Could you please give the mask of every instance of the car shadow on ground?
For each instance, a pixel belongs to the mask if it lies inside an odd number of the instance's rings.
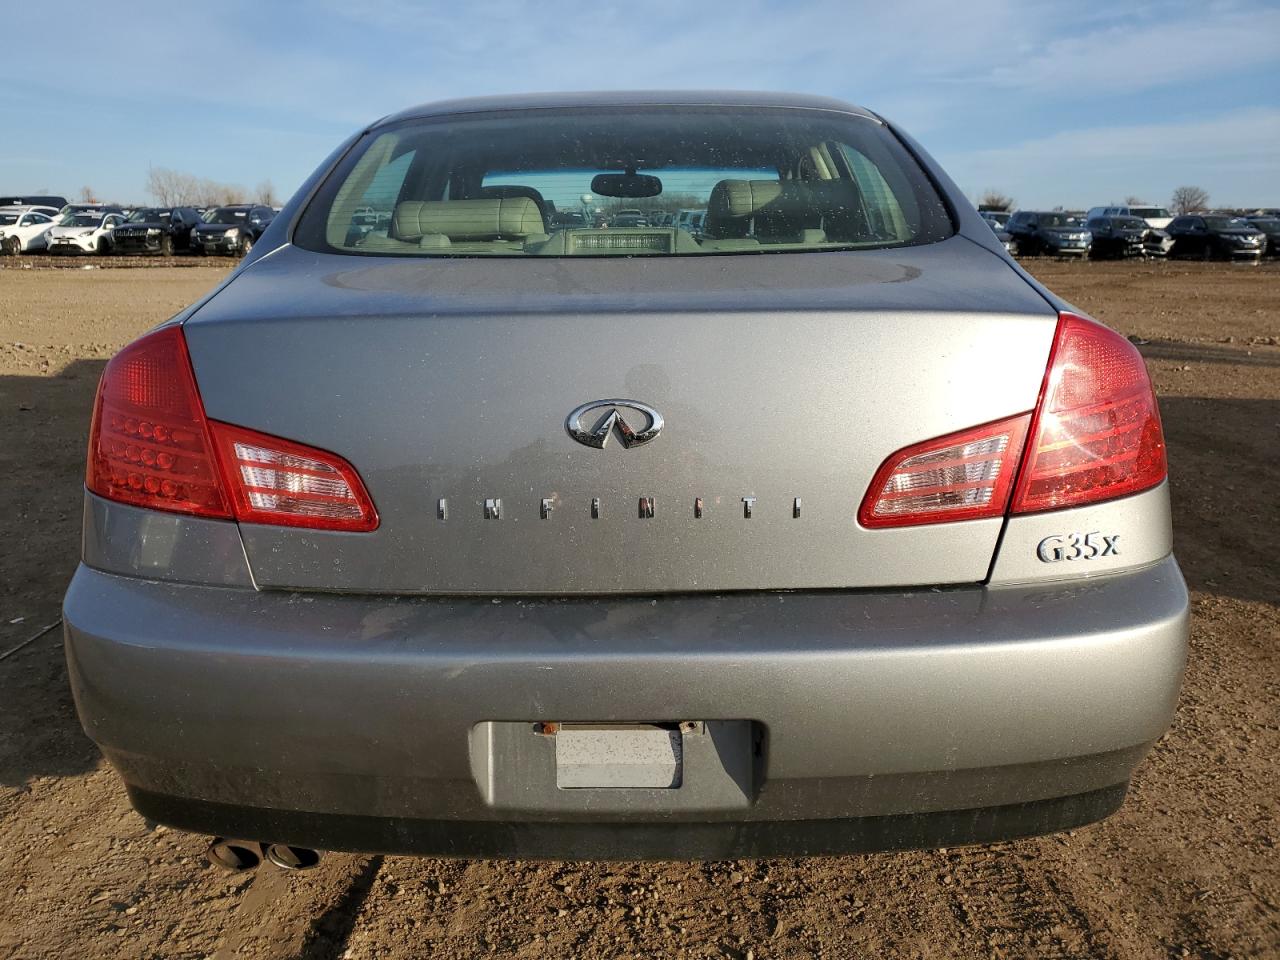
[[[59,617],[61,598],[75,566],[78,554],[86,438],[95,389],[105,360],[75,360],[55,375],[0,376],[0,475],[5,478],[4,510],[0,512],[0,604],[0,654],[11,649]],[[76,718],[57,629],[0,662],[0,786],[23,788],[35,777],[79,775],[98,766],[100,755],[82,731]]]
[[[1280,517],[1275,508],[1275,478],[1280,467],[1280,400],[1162,396],[1159,402],[1168,447],[1175,551],[1190,587],[1208,593],[1273,604],[1280,595],[1280,569],[1274,560],[1280,547]]]

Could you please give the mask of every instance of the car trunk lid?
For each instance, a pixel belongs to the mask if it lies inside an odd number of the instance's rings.
[[[1008,263],[960,236],[932,246],[874,253],[618,259],[356,259],[285,248],[250,266],[200,310],[184,329],[208,416],[338,453],[360,471],[382,519],[372,534],[241,524],[254,579],[262,588],[412,594],[571,594],[913,586],[975,582],[985,579],[1001,528],[1000,518],[869,531],[857,524],[857,508],[876,470],[894,451],[932,437],[1033,409],[1056,327],[1054,309]],[[659,413],[665,424],[652,441],[627,447],[618,428],[603,446],[575,441],[565,423],[572,411],[596,400],[632,400]],[[649,424],[643,410],[621,405],[620,418],[636,432]],[[615,409],[612,404],[587,412],[580,423],[589,434]]]

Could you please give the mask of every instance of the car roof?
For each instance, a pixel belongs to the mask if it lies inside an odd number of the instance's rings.
[[[534,110],[585,107],[672,106],[773,107],[841,112],[879,121],[879,117],[864,108],[832,98],[803,94],[768,92],[675,90],[671,91],[624,91],[541,93],[452,99],[421,104],[388,116],[373,124],[372,128],[410,119],[515,110]]]

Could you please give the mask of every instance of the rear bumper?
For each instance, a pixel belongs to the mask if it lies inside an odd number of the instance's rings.
[[[832,855],[995,842],[1071,829],[1102,819],[1121,807],[1127,787],[1123,783],[1082,794],[996,807],[886,816],[811,820],[692,822],[675,824],[656,822],[521,822],[430,820],[308,813],[209,803],[129,788],[130,800],[147,819],[210,835],[245,838],[293,838],[279,841],[331,851],[374,851],[421,856],[517,859],[624,860],[643,859],[722,859]]]
[[[160,583],[79,568],[65,601],[67,657],[82,723],[123,776],[140,811],[180,828],[326,848],[489,856],[684,857],[801,854],[994,840],[1078,825],[1114,810],[1134,767],[1171,719],[1185,661],[1188,594],[1171,557],[1135,572],[1051,584],[906,592],[842,592],[571,600],[406,599],[305,595]],[[557,789],[548,739],[532,733],[533,721],[627,722],[746,721],[758,734],[732,777],[716,766],[733,749],[716,739],[686,746],[685,783],[677,789]]]
[[[162,241],[159,235],[151,237],[118,237],[113,239],[113,252],[119,254],[135,254],[158,253],[162,250]]]

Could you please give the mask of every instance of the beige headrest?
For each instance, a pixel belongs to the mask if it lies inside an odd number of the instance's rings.
[[[416,241],[427,235],[443,235],[453,240],[516,239],[545,234],[546,230],[538,205],[530,198],[521,196],[490,199],[439,201],[408,201],[398,204],[393,217],[390,235],[399,240]]]

